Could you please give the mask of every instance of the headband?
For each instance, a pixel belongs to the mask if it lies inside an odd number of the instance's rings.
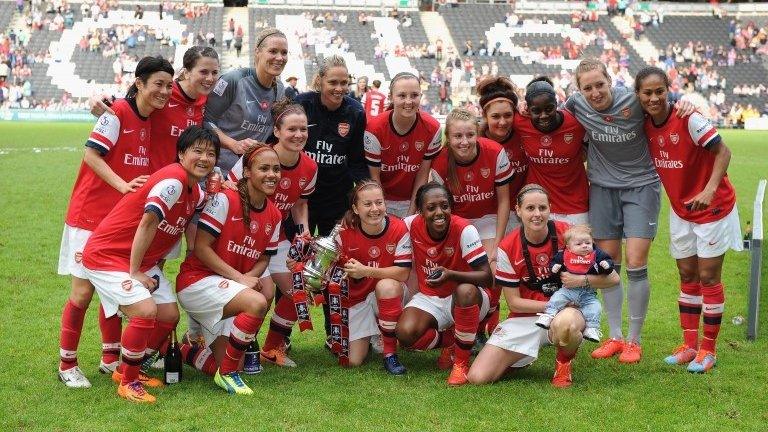
[[[514,108],[514,102],[510,97],[504,96],[501,96],[494,98],[484,104],[482,107],[483,110],[487,107],[492,103],[499,101],[505,101],[510,102],[513,106],[513,110]]]
[[[536,81],[528,85],[526,89],[526,93],[525,97],[526,103],[531,104],[531,100],[535,97],[544,94],[548,95],[556,99],[556,94],[552,86],[548,83],[541,81]]]
[[[256,155],[264,150],[270,150],[274,151],[274,150],[271,146],[267,145],[263,145],[254,149],[250,155],[248,157],[247,161],[247,165],[250,166],[255,156]]]
[[[288,113],[296,113],[301,114],[302,112],[296,107],[294,106],[297,104],[292,104],[288,106],[275,118],[273,124],[274,122],[274,124],[276,128],[279,122],[279,121],[282,117]]]
[[[256,41],[256,48],[259,48],[265,39],[271,36],[279,34],[284,36],[283,32],[275,28],[271,29],[273,30],[265,31],[265,32],[263,36]]]

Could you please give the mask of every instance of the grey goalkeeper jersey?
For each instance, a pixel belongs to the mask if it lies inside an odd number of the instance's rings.
[[[204,113],[204,126],[211,129],[219,129],[228,136],[236,140],[249,138],[264,142],[273,134],[273,121],[271,113],[272,106],[275,101],[284,97],[284,91],[282,83],[277,79],[277,87],[264,87],[258,82],[255,70],[251,68],[239,68],[228,72],[221,76],[215,85],[213,91],[209,94]],[[229,150],[222,147],[218,166],[222,167],[226,173],[240,157]]]
[[[587,131],[586,136],[589,143],[587,154],[588,176],[590,183],[607,188],[629,188],[642,186],[658,182],[659,178],[652,163],[644,130],[644,114],[635,93],[625,87],[616,87],[611,90],[613,95],[613,105],[602,113],[594,110],[581,93],[574,93],[566,102],[565,107],[572,112]]]

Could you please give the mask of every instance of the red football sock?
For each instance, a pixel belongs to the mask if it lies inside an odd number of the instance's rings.
[[[415,350],[424,351],[432,349],[436,347],[439,341],[439,335],[436,329],[429,328],[410,348]]]
[[[455,325],[455,330],[454,334],[455,340],[455,363],[461,363],[468,364],[472,347],[473,347],[479,323],[479,305],[472,305],[470,306],[454,306],[453,310],[453,314]]]
[[[129,319],[128,325],[123,333],[121,342],[122,366],[122,379],[121,384],[125,385],[137,379],[140,371],[140,366],[144,356],[149,337],[155,327],[155,318],[146,318],[134,317]]]
[[[441,348],[445,348],[452,347],[455,343],[455,326],[451,326],[440,332],[440,340],[439,345]]]
[[[248,314],[243,312],[237,315],[234,320],[233,326],[222,362],[220,369],[220,374],[227,374],[237,370],[244,351],[253,340],[258,329],[263,322],[263,318]]]
[[[214,375],[218,367],[214,356],[211,350],[207,347],[202,347],[197,345],[181,344],[180,349],[183,361],[188,365],[198,370],[207,375],[212,376]]]
[[[268,333],[262,349],[266,352],[280,347],[287,336],[290,336],[292,327],[297,320],[297,316],[292,297],[288,295],[283,295],[277,302],[271,319]]]
[[[561,363],[565,363],[569,362],[575,357],[576,353],[570,353],[566,352],[563,348],[559,347],[558,346],[556,356],[556,360]]]
[[[714,353],[716,350],[716,341],[720,328],[722,316],[724,309],[724,291],[722,282],[711,286],[701,286],[701,290],[703,295],[703,337],[700,348]]]
[[[700,283],[680,283],[680,293],[678,301],[681,327],[683,331],[683,339],[686,346],[694,349],[698,349],[699,324],[702,307],[702,295]]]
[[[395,332],[397,321],[402,312],[402,297],[396,297],[394,298],[378,299],[377,303],[379,311],[378,320],[378,326],[382,336],[383,348],[383,352],[384,356],[396,353],[397,349],[397,340]]]
[[[120,349],[120,342],[122,330],[122,320],[120,316],[116,314],[109,318],[105,317],[103,306],[99,304],[99,326],[101,334],[102,346],[102,362],[107,363],[111,363],[119,359]]]
[[[168,337],[175,328],[177,323],[176,321],[172,322],[166,321],[156,320],[155,327],[148,338],[147,347],[145,352],[146,356],[154,355],[165,343],[167,341]]]
[[[85,317],[86,312],[86,308],[80,308],[68,299],[64,306],[61,319],[60,342],[60,370],[67,370],[78,365],[77,358],[77,351]]]

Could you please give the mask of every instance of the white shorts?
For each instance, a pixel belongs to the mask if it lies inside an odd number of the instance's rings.
[[[566,214],[554,213],[550,213],[550,219],[567,223],[572,226],[575,225],[588,225],[589,221],[588,214],[589,213],[586,212],[582,213]]]
[[[349,308],[349,342],[364,338],[380,334],[378,326],[378,307],[375,292],[371,292],[363,301]]]
[[[286,264],[286,260],[291,243],[287,240],[283,240],[278,243],[278,247],[275,255],[271,256],[268,267],[261,277],[265,277],[272,274],[287,273],[291,273]]]
[[[670,211],[669,223],[670,229],[670,253],[674,259],[688,258],[695,255],[701,258],[711,258],[723,255],[729,248],[738,251],[744,250],[737,207],[735,205],[733,209],[727,216],[717,221],[700,224],[681,219],[674,211]]]
[[[86,271],[82,264],[82,253],[92,231],[73,227],[65,224],[61,241],[58,265],[58,275],[71,275],[78,278],[84,279],[88,278]]]
[[[104,271],[85,269],[88,278],[94,286],[99,296],[104,309],[105,316],[109,318],[117,313],[119,306],[131,305],[151,297],[156,304],[176,303],[176,299],[173,295],[170,283],[158,266],[154,266],[145,273],[150,277],[157,277],[159,281],[157,289],[152,293],[138,281],[131,278],[127,272],[113,271]]]
[[[166,255],[163,259],[166,260],[173,260],[179,258],[181,254],[181,247],[182,241],[180,238],[179,240],[173,247]]]
[[[209,346],[215,341],[217,337],[221,336],[228,338],[230,334],[234,327],[234,321],[235,317],[231,317],[219,321],[209,328],[201,324],[202,334],[206,342]]]
[[[386,209],[388,213],[402,219],[409,215],[407,214],[411,203],[410,201],[397,201],[385,200]]]
[[[496,227],[497,217],[494,213],[490,215],[486,215],[482,217],[474,219],[469,219],[470,223],[478,230],[479,235],[482,240],[494,239],[496,236]]]
[[[548,336],[548,331],[535,325],[538,316],[522,317],[509,318],[499,324],[493,331],[487,342],[489,344],[505,350],[522,354],[525,356],[510,367],[523,367],[528,365],[537,359],[540,348],[551,343]]]
[[[455,323],[452,315],[452,296],[442,298],[437,296],[429,296],[420,292],[415,294],[405,307],[413,307],[425,311],[434,317],[438,324],[438,330],[443,331]],[[487,293],[485,289],[480,289],[482,299],[480,307],[479,320],[484,319],[490,308],[490,301]]]
[[[216,275],[206,277],[192,284],[185,288],[177,294],[179,304],[186,311],[190,317],[198,323],[204,328],[211,330],[222,320],[223,312],[223,308],[241,291],[248,288],[247,287],[235,281]]]

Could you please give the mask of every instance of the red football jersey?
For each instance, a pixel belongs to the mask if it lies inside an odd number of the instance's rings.
[[[411,241],[413,266],[416,272],[419,291],[427,295],[442,297],[447,297],[453,295],[458,283],[450,281],[438,287],[429,286],[426,282],[427,277],[432,270],[438,266],[457,271],[473,271],[472,265],[480,265],[487,261],[487,256],[480,239],[477,229],[469,223],[466,219],[452,214],[447,234],[442,240],[434,240],[428,233],[425,221],[421,215],[414,215],[406,218],[405,222],[409,229]]]
[[[720,181],[709,207],[703,210],[691,211],[687,209],[685,203],[704,189],[713,171],[715,156],[712,152],[708,151],[711,146],[721,142],[721,137],[711,122],[699,113],[694,113],[689,116],[680,118],[673,109],[665,123],[658,127],[654,125],[650,117],[646,118],[645,129],[648,140],[651,157],[669,198],[672,210],[682,219],[701,224],[720,220],[732,211],[736,200],[735,191],[727,176]]]
[[[361,101],[363,103],[366,116],[370,119],[379,115],[384,112],[387,96],[383,93],[375,89],[371,89],[362,96]]]
[[[282,216],[276,206],[269,200],[265,200],[265,207],[259,210],[250,209],[250,224],[246,225],[243,219],[243,210],[238,191],[226,190],[219,193],[209,200],[199,219],[198,228],[206,231],[215,237],[212,248],[222,260],[241,273],[245,273],[251,270],[262,255],[276,255]],[[202,279],[217,274],[191,253],[182,264],[176,285],[177,292]]]
[[[509,184],[510,205],[514,208],[517,196],[520,190],[526,183],[527,172],[529,163],[526,155],[523,149],[519,133],[515,132],[510,135],[505,142],[499,143],[505,150],[512,170],[513,176]],[[482,137],[477,140],[492,140],[489,138]]]
[[[205,194],[197,183],[190,183],[187,173],[180,164],[174,163],[163,168],[151,175],[147,182],[136,192],[125,195],[93,233],[86,244],[83,254],[83,262],[86,268],[93,270],[128,272],[131,250],[134,236],[144,213],[153,211],[161,221],[140,265],[140,271],[146,271],[162,260],[181,238],[189,221],[196,209],[202,208],[205,201]]]
[[[417,172],[423,161],[433,159],[440,151],[441,147],[442,129],[439,122],[426,112],[419,112],[416,121],[411,129],[403,135],[398,134],[392,125],[392,119],[393,111],[389,111],[367,121],[364,141],[366,161],[368,165],[381,168],[380,177],[384,192],[385,199],[395,201],[410,201]]]
[[[151,117],[152,131],[152,144],[150,148],[150,171],[154,172],[176,161],[177,153],[177,140],[181,133],[190,125],[202,125],[203,113],[207,100],[207,96],[203,96],[193,99],[186,95],[177,81],[174,81],[171,96],[167,105],[163,108],[154,112]]]
[[[286,166],[281,164],[281,178],[278,184],[275,194],[269,198],[277,207],[281,212],[284,220],[288,218],[290,211],[299,199],[308,199],[311,194],[315,191],[318,169],[317,163],[305,153],[301,151],[299,159],[295,165],[291,166]],[[242,176],[243,165],[242,156],[229,172],[228,179],[237,182]],[[280,241],[285,239],[284,232],[281,232]]]
[[[477,143],[478,152],[475,159],[465,164],[457,164],[456,169],[459,184],[458,193],[452,190],[455,203],[453,212],[459,216],[470,219],[479,218],[488,215],[496,215],[497,209],[496,187],[509,183],[514,176],[506,153],[502,147],[493,140],[479,139]],[[435,158],[432,165],[433,177],[439,178],[449,189],[453,189],[448,178],[448,150],[446,149]]]
[[[150,174],[150,120],[140,115],[134,101],[118,99],[112,105],[115,115],[104,113],[97,121],[85,145],[95,149],[100,153],[107,164],[119,177],[128,182],[139,176]],[[104,217],[108,214],[124,195],[102,180],[86,163],[82,162],[73,190],[66,218],[67,225],[91,231],[95,230]]]
[[[402,219],[389,215],[385,219],[385,227],[383,232],[372,237],[359,229],[345,229],[340,232],[337,241],[341,248],[342,253],[345,259],[353,258],[365,265],[377,268],[384,268],[394,266],[411,267],[411,244],[408,229]],[[367,277],[359,280],[349,278],[349,293],[352,306],[365,300],[368,295],[375,290],[375,285],[379,280]]]
[[[560,111],[564,117],[564,122],[556,131],[546,134],[537,130],[531,123],[530,117],[515,116],[515,129],[521,137],[523,148],[528,158],[529,164],[526,183],[535,183],[543,186],[550,196],[551,212],[562,214],[572,214],[588,212],[589,186],[584,161],[584,141],[585,129],[569,111]]]
[[[520,238],[522,227],[518,227],[506,236],[499,244],[497,254],[497,263],[495,280],[497,284],[506,287],[519,288],[521,298],[547,302],[548,298],[542,292],[531,290],[529,286],[529,274],[522,251],[522,246]],[[547,278],[550,274],[549,263],[557,252],[552,250],[552,243],[549,237],[541,244],[529,244],[528,249],[537,278]],[[565,248],[564,233],[570,226],[565,222],[555,221],[555,227],[558,238],[558,249]],[[534,316],[536,314],[517,313],[510,311],[509,317]]]

